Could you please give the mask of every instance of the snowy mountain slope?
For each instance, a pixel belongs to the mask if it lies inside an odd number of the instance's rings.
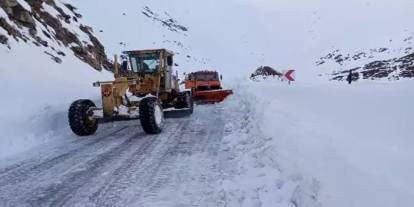
[[[106,58],[103,46],[99,42],[92,34],[90,28],[80,22],[81,15],[77,13],[74,7],[61,1],[22,1],[9,0],[0,2],[0,35],[4,41],[0,45],[0,87],[4,89],[2,102],[0,106],[0,124],[1,128],[0,151],[1,158],[27,150],[37,145],[64,137],[69,131],[66,118],[67,108],[72,101],[81,98],[94,98],[99,99],[99,91],[92,87],[92,81],[111,79],[110,72],[98,72],[103,68],[110,69],[110,64]]]
[[[177,32],[184,33],[188,31],[188,27],[187,29],[186,27],[181,25],[175,20],[166,12],[164,12],[164,16],[168,17],[166,19],[160,18],[160,14],[158,14],[154,12],[147,6],[143,8],[142,13],[143,14],[154,21],[162,23],[160,24],[165,27],[172,32]]]
[[[345,81],[351,69],[354,73],[354,80],[370,79],[373,80],[379,79],[398,80],[404,78],[414,78],[414,69],[413,36],[409,36],[399,41],[390,39],[386,47],[382,47],[368,50],[368,51],[361,50],[353,54],[344,54],[339,50],[334,51],[321,58],[315,63],[320,69],[321,72],[325,74],[333,80]]]
[[[280,71],[291,68],[297,70],[297,78],[304,82],[316,82],[320,81],[317,75],[325,72],[329,73],[333,70],[342,70],[339,65],[329,65],[325,71],[315,65],[316,60],[339,47],[347,53],[381,47],[392,38],[397,48],[400,41],[412,35],[414,28],[410,22],[413,5],[413,1],[403,0],[397,0],[392,3],[382,0],[371,2],[365,2],[354,0],[343,2],[335,2],[327,0],[313,0],[305,2],[298,0],[288,2],[264,0],[257,1],[251,0],[235,0],[225,1],[213,0],[201,3],[184,0],[175,1],[171,4],[167,4],[163,1],[146,0],[140,1],[125,0],[119,4],[114,4],[110,1],[102,1],[98,4],[92,1],[70,0],[73,4],[78,6],[88,23],[103,31],[97,34],[104,44],[109,54],[118,54],[123,50],[133,49],[167,47],[179,53],[176,57],[180,72],[188,72],[200,69],[215,69],[223,72],[224,78],[232,76],[245,77],[250,75],[253,69],[263,65],[268,65]],[[153,20],[142,13],[148,7],[162,20],[174,19],[177,23],[188,29],[184,34],[171,31],[161,23]],[[393,54],[377,60],[383,60],[400,56]],[[103,10],[106,15],[102,15]]]
[[[0,2],[0,43],[13,51],[12,42],[21,42],[36,45],[40,51],[49,56],[55,63],[62,63],[66,56],[73,54],[81,60],[98,70],[106,69],[112,71],[112,65],[107,58],[104,47],[94,35],[92,28],[86,25],[81,22],[82,15],[77,12],[77,8],[72,5],[59,0],[42,1],[42,0],[31,1],[21,0],[5,0]],[[61,48],[70,48],[71,52],[63,52]]]

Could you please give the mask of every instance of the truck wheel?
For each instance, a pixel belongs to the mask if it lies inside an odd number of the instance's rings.
[[[148,134],[157,134],[161,133],[164,120],[164,116],[162,107],[157,98],[155,97],[149,97],[141,100],[139,107],[140,120],[143,130]]]
[[[92,135],[96,132],[98,128],[98,124],[97,120],[93,118],[88,114],[88,110],[92,107],[96,107],[96,106],[93,102],[89,100],[82,99],[76,101],[72,103],[69,109],[68,115],[69,123],[71,129],[76,135],[81,136],[87,136]]]

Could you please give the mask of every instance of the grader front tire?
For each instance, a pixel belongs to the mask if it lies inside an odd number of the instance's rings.
[[[82,99],[74,102],[70,106],[68,115],[69,123],[71,129],[76,135],[81,136],[88,136],[92,135],[97,131],[98,127],[98,125],[97,120],[91,118],[88,112],[91,107],[96,107],[96,106],[93,102],[89,100]]]
[[[148,134],[157,134],[161,133],[164,120],[163,110],[161,105],[157,98],[155,97],[149,97],[142,100],[141,101],[139,107],[140,120],[143,130]]]

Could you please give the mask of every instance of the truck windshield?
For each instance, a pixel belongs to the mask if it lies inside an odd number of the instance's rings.
[[[142,54],[140,55],[136,55],[130,56],[131,63],[132,69],[135,72],[139,72],[152,73],[159,69],[159,65],[160,61],[159,58],[159,54]]]
[[[196,72],[198,73],[193,73],[189,74],[188,79],[190,80],[207,81],[215,81],[219,80],[218,73],[214,72]]]

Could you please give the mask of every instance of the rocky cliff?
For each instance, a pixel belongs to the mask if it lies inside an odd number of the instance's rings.
[[[11,41],[33,44],[39,47],[45,54],[50,56],[52,60],[58,63],[62,63],[66,55],[62,48],[69,48],[77,58],[88,64],[97,70],[112,70],[112,64],[107,58],[104,47],[94,35],[92,28],[81,23],[82,15],[77,12],[77,8],[70,4],[57,0],[0,0],[0,43],[1,44],[13,51],[13,44],[10,44]]]

